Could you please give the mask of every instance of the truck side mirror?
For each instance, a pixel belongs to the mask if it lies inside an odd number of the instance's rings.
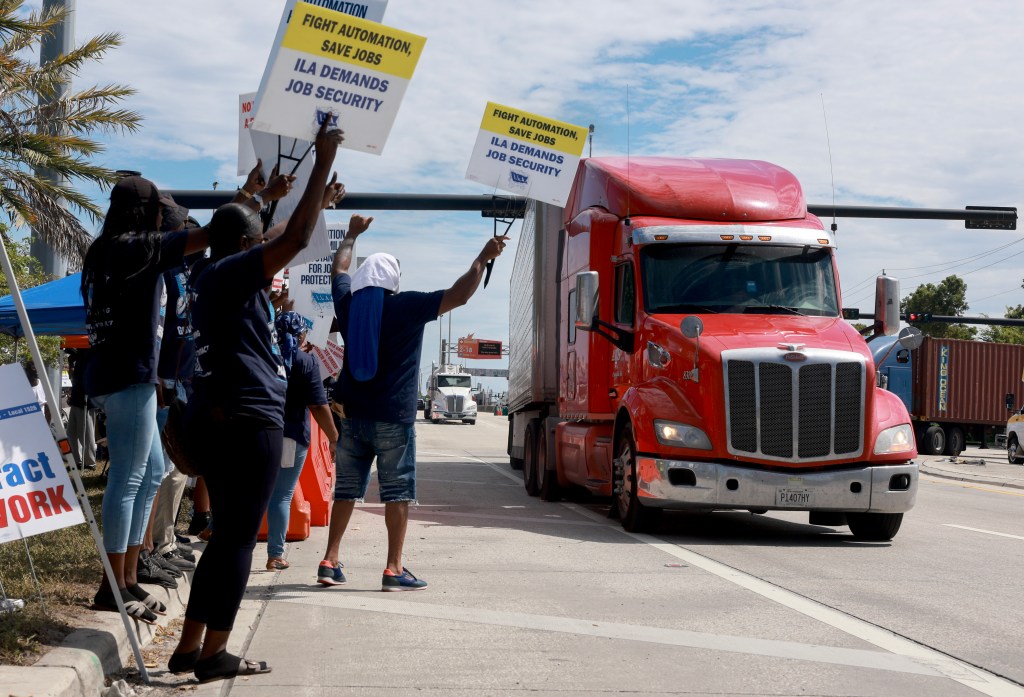
[[[599,273],[595,271],[579,272],[576,278],[576,313],[575,324],[578,329],[592,329],[598,311],[599,291]]]
[[[899,345],[908,350],[915,350],[923,343],[924,337],[923,333],[917,327],[906,327],[899,332],[898,339]]]
[[[1005,406],[1007,411],[1011,412],[1015,411],[1015,393],[1006,393],[1005,398]]]

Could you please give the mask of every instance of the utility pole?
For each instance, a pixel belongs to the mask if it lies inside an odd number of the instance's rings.
[[[74,22],[75,0],[43,0],[42,13],[52,12],[56,8],[64,8],[66,15],[62,23],[54,28],[53,33],[42,41],[40,49],[40,65],[45,65],[60,56],[72,51],[74,47]],[[57,278],[65,277],[67,270],[67,260],[58,254],[33,234],[30,249],[32,256],[40,261],[45,272]],[[62,184],[67,183],[50,170],[41,169],[36,172],[41,176]],[[72,85],[67,82],[60,86],[52,99],[62,99]],[[41,97],[40,101],[43,105],[49,101]]]

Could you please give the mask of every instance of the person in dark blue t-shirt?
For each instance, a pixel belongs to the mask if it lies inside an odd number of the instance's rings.
[[[326,554],[318,569],[318,583],[335,586],[346,581],[339,560],[340,543],[354,509],[355,502],[366,495],[371,465],[376,457],[381,499],[385,504],[385,522],[388,533],[387,559],[381,582],[383,591],[420,590],[428,584],[403,567],[402,556],[407,525],[409,501],[415,501],[415,429],[417,382],[424,326],[441,315],[467,303],[478,287],[488,262],[502,253],[507,237],[491,237],[466,273],[448,289],[428,293],[408,291],[398,293],[400,270],[396,258],[388,254],[372,254],[351,278],[348,274],[354,241],[368,228],[373,219],[353,214],[347,234],[335,254],[332,269],[332,293],[339,330],[344,338],[346,355],[333,397],[344,409],[336,461],[336,481]]]
[[[332,118],[325,118],[316,137],[314,165],[302,197],[281,233],[265,243],[260,217],[241,204],[227,204],[216,211],[209,225],[211,258],[195,273],[192,316],[197,364],[185,422],[197,467],[205,479],[216,518],[213,533],[195,571],[180,640],[167,666],[172,673],[193,671],[200,682],[270,672],[266,662],[247,661],[225,650],[247,582],[257,535],[281,461],[285,396],[285,370],[274,338],[274,315],[267,291],[275,274],[288,266],[295,255],[307,246],[321,209],[344,194],[336,175],[328,186],[327,178],[342,137],[339,130],[327,130]]]
[[[315,359],[303,350],[306,331],[305,321],[295,311],[284,311],[276,320],[278,342],[288,375],[284,422],[284,444],[280,472],[269,502],[267,517],[267,570],[282,570],[290,567],[283,557],[293,495],[304,465],[311,441],[310,412],[326,436],[333,456],[336,448],[338,435]]]
[[[91,351],[84,378],[85,390],[90,402],[105,411],[109,454],[108,479],[102,502],[103,540],[117,586],[113,589],[105,576],[93,602],[98,609],[117,610],[114,593],[118,592],[129,614],[142,621],[155,622],[155,612],[163,612],[163,605],[138,585],[137,568],[142,541],[156,491],[164,472],[164,459],[156,421],[157,401],[157,365],[165,298],[162,272],[181,264],[184,254],[203,250],[207,245],[207,232],[202,228],[187,232],[161,233],[160,193],[154,184],[140,176],[124,177],[111,190],[111,202],[99,237],[91,244],[83,263],[81,291],[85,304]]]

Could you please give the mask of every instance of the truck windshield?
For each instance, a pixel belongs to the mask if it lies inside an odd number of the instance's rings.
[[[471,377],[467,375],[438,375],[437,380],[437,387],[442,388],[454,387],[469,388],[471,387]]]
[[[820,316],[838,316],[838,300],[831,254],[827,248],[760,245],[682,245],[656,244],[644,247],[641,257],[644,303],[647,313],[737,313],[798,314]]]

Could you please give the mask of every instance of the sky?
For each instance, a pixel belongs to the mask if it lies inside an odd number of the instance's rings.
[[[1018,34],[1024,23],[1024,3],[1014,0],[825,3],[820,0],[582,0],[497,2],[493,0],[390,0],[383,23],[428,38],[382,155],[340,150],[335,166],[349,192],[473,194],[493,193],[464,178],[486,102],[491,101],[594,129],[592,155],[653,155],[763,159],[785,167],[798,177],[810,203],[956,208],[968,205],[1020,205],[1024,58]],[[138,90],[124,105],[144,115],[143,130],[130,136],[106,135],[100,160],[110,167],[139,170],[163,189],[233,188],[244,180],[236,176],[238,95],[258,88],[284,3],[277,0],[179,0],[163,3],[92,0],[76,3],[75,42],[106,32],[120,32],[124,45],[78,74],[73,85],[123,83]],[[955,273],[966,281],[970,315],[1002,316],[1006,307],[1024,303],[1022,231],[967,231],[961,222],[839,219],[838,258],[844,306],[872,311],[873,278],[883,270],[901,280],[901,295]],[[492,222],[476,214],[367,211],[376,221],[358,243],[359,256],[389,250],[403,261],[403,289],[430,290],[449,287],[468,266],[492,232]],[[467,334],[508,342],[509,279],[519,224],[515,224],[510,245],[496,264],[490,284],[449,318],[452,341]],[[450,330],[448,317],[426,328],[422,366],[426,372]],[[504,361],[470,361],[469,367],[504,367]],[[348,212],[328,212],[328,221],[347,221]],[[483,380],[492,390],[505,390],[504,380]],[[96,202],[106,206],[105,192],[96,190]]]

